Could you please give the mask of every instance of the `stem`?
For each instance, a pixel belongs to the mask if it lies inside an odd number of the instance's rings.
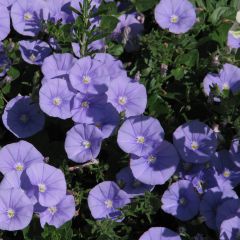
[[[88,0],[84,0],[83,3],[83,9],[82,13],[84,28],[84,33],[83,33],[80,45],[81,45],[80,53],[83,58],[86,54],[87,48],[87,35],[86,33],[88,30],[89,17],[88,14],[89,8],[89,4]]]

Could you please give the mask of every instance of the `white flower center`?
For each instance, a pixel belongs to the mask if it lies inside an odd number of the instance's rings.
[[[125,105],[127,101],[127,97],[121,96],[120,96],[118,100],[118,103],[121,105]]]
[[[89,84],[91,80],[91,78],[90,77],[86,75],[87,76],[83,76],[82,82],[85,84]]]
[[[24,168],[23,164],[19,163],[18,162],[15,166],[15,169],[18,171],[23,171],[24,169]]]
[[[175,15],[172,15],[170,19],[171,23],[178,23],[179,19],[179,17]]]
[[[223,90],[229,90],[230,88],[228,83],[224,83],[223,86]]]
[[[49,207],[48,210],[53,216],[57,211],[57,208],[55,207]]]
[[[46,190],[46,185],[44,184],[38,184],[39,192],[44,193]]]
[[[24,15],[24,20],[28,21],[32,19],[33,17],[33,16],[30,12],[26,12]]]
[[[14,210],[10,208],[10,209],[7,210],[7,212],[8,218],[13,218],[15,215],[15,211]]]
[[[230,177],[231,174],[229,170],[227,168],[225,171],[224,169],[223,176],[226,178]]]
[[[142,144],[145,142],[145,138],[143,136],[139,136],[137,137],[136,138],[136,142]]]
[[[197,150],[199,147],[198,143],[195,141],[193,141],[191,145],[192,150]]]
[[[32,53],[29,58],[32,62],[35,62],[36,58],[36,56]]]
[[[82,145],[87,149],[91,147],[91,143],[89,141],[85,140],[82,142]]]
[[[186,204],[186,200],[183,196],[182,198],[180,198],[179,202],[181,205],[185,205]]]
[[[153,164],[154,163],[155,163],[157,158],[155,156],[151,155],[148,157],[148,162]]]
[[[230,35],[231,33],[233,37],[237,39],[239,39],[240,37],[240,31],[230,31]]]
[[[88,108],[89,106],[89,102],[85,101],[84,100],[81,104],[82,107],[84,108]]]
[[[104,202],[107,208],[112,208],[113,206],[113,201],[109,199]]]
[[[55,97],[53,100],[53,104],[56,106],[59,106],[60,105],[62,101],[59,97]]]
[[[22,114],[20,117],[20,121],[24,123],[27,123],[29,119],[29,118],[26,114]]]

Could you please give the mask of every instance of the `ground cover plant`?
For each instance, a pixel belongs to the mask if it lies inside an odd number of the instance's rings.
[[[0,240],[75,240],[79,239],[98,240],[157,240],[161,239],[176,240],[240,240],[240,100],[240,4],[238,0],[133,0],[129,1],[97,0],[0,0],[0,111],[2,120],[0,126]]]

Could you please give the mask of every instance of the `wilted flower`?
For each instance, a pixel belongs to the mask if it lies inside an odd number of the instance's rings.
[[[128,167],[126,167],[122,169],[117,173],[116,178],[118,184],[129,196],[131,198],[141,195],[145,195],[143,194],[147,191],[152,191],[154,188],[154,186],[145,184],[137,180],[133,175],[132,170]]]
[[[210,160],[212,155],[215,153],[217,146],[217,139],[215,133],[205,124],[197,120],[193,120],[186,123],[178,127],[173,134],[173,140],[174,144],[178,151],[180,155],[185,161],[195,163],[204,163]]]
[[[177,168],[179,161],[179,157],[177,152],[174,146],[170,143],[164,140],[160,145],[160,146],[155,149],[149,154],[145,156],[140,158],[132,156],[130,163],[131,169],[135,178],[144,183],[152,185],[163,184],[173,175]]]
[[[164,227],[152,227],[142,235],[139,239],[140,240],[173,240],[181,240],[180,236],[176,233],[169,229]]]
[[[15,231],[23,229],[28,226],[32,218],[33,212],[33,205],[31,201],[30,200],[21,189],[16,189],[2,190],[1,188],[0,193],[0,229],[3,230],[11,231]]]
[[[0,41],[5,39],[8,35],[10,32],[10,19],[9,12],[7,8],[7,7],[1,5],[1,2],[0,5]]]
[[[128,194],[124,191],[119,188],[115,182],[110,181],[106,181],[97,185],[89,192],[88,199],[88,205],[90,209],[92,216],[96,219],[100,219],[109,218],[114,220],[121,216],[121,211],[117,209],[124,207],[126,204],[130,203],[130,200]]]
[[[61,201],[57,204],[53,206],[46,208],[45,211],[40,212],[40,222],[43,229],[45,225],[45,224],[52,225],[56,227],[56,228],[60,228],[63,224],[72,219],[75,213],[75,204],[74,197],[71,195],[65,195],[67,196],[63,197]]]
[[[104,65],[104,64],[99,61],[97,61],[88,56],[80,59],[75,63],[70,72],[70,81],[72,86],[77,90],[83,94],[89,93],[90,94],[99,94],[103,93],[107,91],[110,78],[108,75],[108,72]]]
[[[139,38],[142,34],[144,30],[144,26],[143,25],[137,18],[135,13],[130,13],[132,14],[125,14],[121,15],[118,19],[119,21],[111,36],[116,41],[125,45],[125,48],[127,52],[132,52],[138,50],[139,46]]]
[[[126,77],[122,76],[120,76],[110,83],[108,92],[107,93],[108,97],[108,101],[116,108],[119,113],[123,112],[127,118],[128,117],[139,115],[144,113],[147,103],[147,96],[146,89],[143,85],[136,82],[131,82],[131,80]]]
[[[122,125],[119,130],[118,133],[117,141],[120,148],[127,153],[131,153],[139,157],[148,155],[154,148],[159,146],[163,140],[164,136],[164,131],[161,125],[157,119],[141,115],[140,116],[132,117],[128,118]]]
[[[79,163],[83,163],[93,159],[97,157],[100,151],[102,139],[103,139],[101,131],[97,127],[93,125],[81,124],[77,124],[67,132],[67,136],[65,142],[65,149],[67,153],[69,159]]]
[[[26,169],[26,173],[28,177],[30,182],[34,188],[35,191],[34,194],[38,201],[42,206],[49,207],[53,206],[59,203],[63,198],[66,194],[66,183],[64,175],[62,171],[54,167],[44,163],[38,163],[30,166],[30,167]]]
[[[180,34],[185,33],[191,29],[196,22],[196,14],[195,9],[191,2],[187,0],[170,0],[172,1],[166,0],[161,0],[159,4],[156,6],[155,11],[155,18],[159,26],[164,29],[168,29],[171,32],[176,34]]]
[[[191,219],[196,216],[199,210],[199,208],[200,200],[198,195],[195,191],[193,186],[191,182],[186,180],[179,180],[171,185],[164,193],[161,200],[163,204],[162,206],[162,210],[174,216],[180,220],[182,221],[186,221]]]
[[[53,117],[57,117],[62,119],[66,119],[72,117],[71,110],[71,102],[73,98],[74,94],[73,92],[69,90],[67,82],[63,79],[57,78],[48,81],[40,88],[39,97],[40,97],[39,101],[40,107],[42,111]]]
[[[6,145],[0,150],[0,171],[4,174],[9,173],[7,172],[15,171],[20,175],[26,169],[33,164],[39,163],[43,162],[44,158],[40,152],[31,144],[25,141],[22,140],[18,142]]]
[[[31,136],[42,130],[44,126],[45,121],[45,117],[43,113],[41,111],[38,105],[32,101],[30,97],[26,96],[17,96],[8,102],[4,110],[2,117],[3,122],[5,127],[15,135],[16,137],[21,138],[26,138]]]
[[[24,61],[30,64],[38,65],[42,65],[44,59],[50,55],[51,53],[51,49],[47,43],[40,40],[21,40],[23,41],[19,41],[19,47],[21,54],[22,57]]]

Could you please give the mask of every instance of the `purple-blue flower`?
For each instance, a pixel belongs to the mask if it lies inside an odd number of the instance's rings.
[[[42,66],[42,72],[45,78],[49,79],[56,78],[63,78],[68,79],[69,72],[76,61],[76,59],[72,54],[68,53],[58,54],[59,53],[54,53],[54,54],[44,59]]]
[[[101,131],[104,139],[107,138],[112,135],[114,131],[118,125],[120,121],[120,118],[118,113],[114,107],[109,103],[106,104],[105,103],[103,108],[101,108],[101,114],[99,114],[95,115],[94,120],[94,125],[98,127]]]
[[[108,75],[107,69],[105,67],[100,61],[95,60],[90,57],[85,57],[80,59],[75,63],[70,72],[70,81],[73,88],[77,90],[83,94],[89,93],[90,94],[99,94],[103,93],[107,91],[110,79]]]
[[[137,20],[135,12],[130,14],[125,14],[121,15],[118,19],[119,21],[111,36],[114,40],[120,43],[124,43],[126,51],[131,52],[138,50],[139,46],[139,38],[142,34],[144,30],[144,27],[142,23]]]
[[[211,89],[211,87],[217,86],[218,90],[221,92],[225,90],[230,90],[233,94],[237,94],[240,90],[240,68],[234,65],[226,63],[227,64],[224,64],[222,69],[221,69],[219,74],[214,74],[210,73],[205,77],[203,82],[204,92],[207,96],[209,96]]]
[[[44,59],[50,55],[51,53],[51,49],[47,43],[40,40],[22,40],[20,41],[19,42],[19,49],[21,53],[21,55],[24,61],[30,64],[37,65],[42,65]]]
[[[92,215],[94,219],[102,219],[107,218],[120,220],[121,222],[121,219],[116,219],[121,216],[121,212],[119,209],[130,203],[130,200],[128,194],[124,191],[119,188],[115,182],[110,181],[107,181],[100,183],[90,190],[88,197],[88,205]]]
[[[4,40],[7,37],[10,32],[10,17],[9,12],[7,8],[7,7],[1,5],[1,2],[0,5],[0,41]]]
[[[8,102],[4,110],[4,112],[2,116],[3,123],[6,128],[13,133],[16,137],[21,138],[26,138],[31,136],[42,130],[44,126],[45,121],[45,117],[43,113],[41,111],[38,105],[32,101],[30,97],[26,96],[17,96]]]
[[[27,0],[18,0],[12,5],[11,12],[11,16],[13,27],[17,32],[23,35],[28,36],[36,36],[41,30],[42,26],[42,22],[44,18],[43,14],[45,5],[44,1],[40,0],[31,1]]]
[[[237,216],[240,217],[240,200],[238,199],[228,199],[222,203],[217,209],[216,222],[217,229],[220,229],[221,224],[226,220],[230,219]]]
[[[103,139],[101,130],[99,130],[96,126],[92,125],[82,124],[77,124],[67,132],[67,135],[65,141],[65,149],[67,153],[69,159],[79,163],[83,163],[93,159],[97,157],[100,151],[101,147],[102,139]]]
[[[3,230],[11,231],[15,231],[23,229],[28,226],[32,218],[33,212],[33,206],[31,201],[25,194],[21,189],[14,189],[2,190],[1,188],[0,193],[0,229]]]
[[[40,152],[31,144],[25,141],[21,140],[21,141],[14,143],[8,144],[1,148],[0,153],[0,171],[4,174],[8,173],[9,172],[14,171],[18,172],[19,175],[26,169],[33,164],[39,163],[43,162],[44,158]]]
[[[119,130],[117,140],[119,146],[123,151],[127,153],[131,153],[139,157],[148,155],[154,148],[159,146],[163,140],[164,136],[164,131],[161,125],[157,119],[141,115],[140,116],[132,117],[128,118],[122,125]]]
[[[66,81],[66,80],[58,78],[56,78],[48,81],[40,88],[39,95],[39,103],[41,110],[50,116],[55,117],[57,117],[63,119],[71,118],[72,117],[71,108],[71,102],[74,96],[74,93],[70,90]]]
[[[146,184],[154,185],[163,184],[173,175],[177,168],[179,161],[179,157],[177,152],[174,146],[170,143],[166,141],[163,141],[160,146],[155,149],[149,154],[139,158],[133,155],[130,162],[130,167],[132,171],[135,178],[142,182]]]
[[[52,225],[56,227],[56,228],[60,228],[63,224],[72,219],[75,213],[75,204],[74,197],[71,195],[65,195],[67,196],[63,197],[61,201],[57,204],[53,206],[47,208],[39,214],[40,218],[40,222],[43,229],[45,225],[45,224]]]
[[[238,198],[237,194],[232,190],[230,189],[227,191],[222,192],[220,188],[217,187],[209,189],[205,194],[204,194],[200,204],[200,214],[204,217],[206,225],[210,228],[214,230],[217,230],[216,221],[216,217],[217,209],[226,199],[237,198]]]
[[[180,220],[183,221],[187,221],[191,219],[196,216],[199,210],[200,199],[198,195],[195,191],[193,186],[191,182],[186,180],[179,180],[171,185],[164,193],[161,200],[162,202],[162,210],[174,216]]]
[[[147,96],[146,89],[143,85],[136,82],[131,82],[131,80],[126,77],[122,76],[120,76],[110,83],[108,93],[107,91],[108,98],[108,102],[109,102],[116,108],[119,113],[124,113],[126,117],[129,117],[139,115],[144,113],[147,103]]]
[[[240,239],[240,217],[238,216],[234,216],[236,217],[233,217],[224,221],[223,222],[220,227],[220,233],[219,240],[236,240]]]
[[[152,227],[142,235],[139,239],[140,240],[181,240],[180,236],[175,232],[167,228],[163,227]]]
[[[132,171],[129,167],[126,167],[122,169],[117,173],[116,178],[118,184],[129,196],[131,198],[142,195],[147,191],[151,191],[155,188],[154,187],[153,185],[148,185],[141,182],[134,177]]]
[[[187,0],[161,0],[159,4],[156,6],[155,11],[155,19],[159,26],[164,29],[168,29],[171,32],[176,34],[180,34],[185,33],[191,29],[196,22],[196,14],[195,9],[191,2]]]
[[[79,123],[85,123],[89,124],[98,123],[99,119],[105,116],[104,114],[104,110],[106,106],[107,102],[107,95],[105,94],[101,94],[97,95],[93,94],[83,94],[79,93],[75,95],[71,111],[73,116],[72,118],[74,122]]]
[[[44,163],[38,163],[32,165],[28,168],[26,169],[26,173],[32,186],[34,187],[34,194],[38,201],[42,206],[49,207],[53,206],[59,203],[63,198],[66,194],[66,183],[64,175],[62,171],[54,167]]]
[[[217,138],[215,134],[212,129],[211,129],[205,124],[197,120],[193,120],[186,123],[178,127],[173,134],[173,142],[179,153],[182,159],[188,162],[197,163],[204,163],[210,160],[216,150],[217,146]]]
[[[240,168],[240,143],[239,139],[233,139],[230,150],[230,155],[232,160],[236,166]]]
[[[123,76],[126,77],[127,75],[127,73],[125,69],[124,68],[123,63],[119,60],[118,60],[111,55],[106,53],[96,53],[94,59],[103,63],[106,68],[108,72],[109,78],[110,76],[111,81],[119,77],[119,76]]]
[[[228,47],[231,48],[238,49],[240,46],[240,37],[239,33],[240,33],[239,31],[231,31],[231,29],[228,33],[228,37],[227,42]]]

